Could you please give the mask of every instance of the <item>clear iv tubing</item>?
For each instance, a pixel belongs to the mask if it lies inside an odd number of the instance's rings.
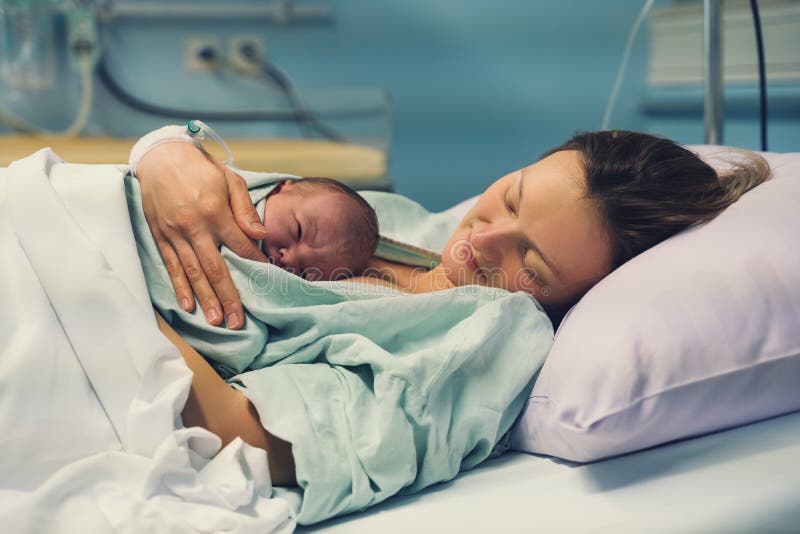
[[[622,80],[624,76],[635,39],[643,22],[654,4],[654,0],[647,0],[639,14],[629,34],[617,75],[615,80],[614,85],[608,100],[602,122],[601,129],[606,130],[610,127],[610,123],[613,110],[616,103]]]
[[[6,123],[13,128],[22,132],[32,134],[65,137],[73,137],[79,134],[87,123],[92,105],[93,95],[92,73],[94,62],[90,57],[84,57],[79,59],[81,86],[81,98],[77,113],[71,125],[62,131],[53,131],[41,128],[15,116],[15,115],[0,106],[0,122]]]
[[[223,164],[230,165],[233,163],[233,156],[231,151],[222,138],[209,126],[202,121],[198,120],[189,120],[187,123],[188,134],[199,141],[203,141],[206,135],[207,135],[219,144],[226,153],[227,157]]]

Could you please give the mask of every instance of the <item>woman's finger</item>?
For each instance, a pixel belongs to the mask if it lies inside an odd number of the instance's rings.
[[[237,329],[244,325],[244,314],[238,291],[235,286],[225,263],[215,243],[205,234],[189,245],[195,253],[201,270],[204,275],[200,287],[191,284],[206,315],[207,321],[216,325],[221,323],[221,317],[220,312],[224,313],[227,326],[232,329]],[[204,303],[208,303],[208,309]],[[235,228],[235,223],[231,223]]]
[[[236,222],[243,232],[248,235],[251,239],[258,240],[266,239],[266,230],[257,212],[249,195],[246,183],[244,179],[234,172],[226,168],[225,173],[229,195],[229,200]],[[239,251],[230,243],[226,241],[225,244],[235,252],[241,256],[249,257]]]
[[[206,275],[202,261],[199,257],[195,255],[195,250],[192,245],[185,241],[179,240],[174,243],[175,249],[180,260],[181,265],[203,311],[207,322],[218,327],[222,322],[223,317],[219,300]],[[218,262],[223,262],[220,256]],[[212,248],[216,251],[216,247]]]
[[[244,234],[237,224],[231,220],[229,224],[219,226],[217,231],[220,241],[224,244],[240,257],[262,262],[266,262],[267,260],[264,254],[248,236]]]
[[[193,292],[177,254],[172,246],[167,240],[162,237],[156,237],[155,241],[158,247],[174,289],[178,303],[183,310],[189,312],[193,312],[195,308],[195,301]]]

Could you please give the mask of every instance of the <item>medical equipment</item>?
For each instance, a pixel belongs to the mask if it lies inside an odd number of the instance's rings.
[[[220,136],[209,126],[202,121],[198,120],[189,120],[186,127],[189,134],[191,136],[199,142],[203,141],[206,135],[218,143],[226,153],[227,157],[223,162],[224,165],[231,165],[233,162],[233,154],[221,136]]]
[[[313,89],[300,92],[286,70],[252,46],[253,40],[242,39],[236,57],[229,62],[223,49],[212,50],[223,73],[222,78],[237,83],[236,77],[256,78],[266,87],[264,103],[246,107],[217,105],[209,109],[196,103],[186,109],[139,97],[135,91],[114,75],[118,69],[113,50],[101,48],[100,29],[105,33],[116,31],[116,26],[129,19],[147,19],[169,17],[251,23],[256,22],[284,27],[298,25],[329,25],[333,18],[333,8],[324,3],[298,5],[291,0],[278,0],[268,3],[184,3],[77,0],[0,0],[0,63],[7,86],[20,91],[8,93],[0,104],[0,122],[24,134],[72,137],[83,131],[92,109],[94,76],[113,98],[133,111],[183,122],[195,116],[208,121],[249,123],[267,122],[274,123],[272,136],[326,139],[338,143],[360,144],[388,151],[391,134],[391,105],[387,92],[381,89],[349,88]],[[60,130],[35,119],[33,114],[37,100],[51,100],[50,95],[31,91],[56,91],[55,81],[63,74],[59,64],[64,59],[79,73],[80,95],[71,124]],[[110,128],[109,134],[119,136],[128,133]],[[241,85],[253,85],[249,79]],[[37,109],[41,113],[47,114],[47,109]],[[25,111],[26,103],[32,110]]]
[[[114,79],[102,59],[97,68],[97,75],[100,82],[109,93],[122,103],[135,110],[160,117],[183,119],[187,117],[200,115],[209,120],[224,122],[248,122],[263,121],[296,123],[307,126],[324,138],[339,142],[348,142],[344,135],[323,124],[319,114],[310,110],[300,99],[292,81],[282,69],[276,65],[254,57],[253,61],[264,74],[259,76],[273,81],[286,96],[291,108],[287,110],[277,109],[228,110],[211,110],[183,109],[147,102],[133,95]],[[388,97],[384,95],[378,97],[376,102],[374,96],[361,103],[358,108],[352,108],[330,113],[338,118],[358,119],[383,118],[387,121],[391,121]]]
[[[723,139],[724,106],[723,47],[722,0],[703,0],[703,69],[704,91],[704,121],[705,143],[710,144],[722,144]],[[764,48],[757,0],[750,0],[750,4],[754,27],[757,50],[759,78],[760,138],[761,151],[767,151],[767,96]]]
[[[54,1],[41,2],[29,0],[4,0],[0,5],[0,69],[4,81],[12,90],[36,90],[52,86],[54,76],[53,37],[53,15]]]
[[[164,118],[173,118],[184,119],[188,117],[200,115],[209,120],[234,122],[243,121],[264,121],[287,122],[295,120],[295,113],[290,111],[257,109],[238,111],[183,109],[147,102],[131,94],[114,79],[103,60],[97,66],[97,74],[100,82],[109,93],[122,103],[135,110]]]
[[[703,0],[703,77],[704,99],[704,135],[705,143],[717,145],[723,143],[723,123],[724,117],[723,104],[723,68],[722,23],[721,0]]]
[[[766,70],[764,52],[764,48],[760,16],[758,7],[757,0],[750,0],[751,9],[755,33],[757,47],[759,78],[760,123],[761,141],[761,151],[768,151],[767,132],[767,89]]]
[[[654,0],[647,0],[639,14],[630,32],[614,84],[607,103],[602,123],[602,129],[607,130],[610,125],[611,115],[617,99],[622,80],[624,76],[635,39],[642,24],[653,6]]]
[[[101,22],[105,23],[124,18],[151,17],[159,19],[170,18],[184,21],[188,18],[218,21],[244,18],[284,26],[303,24],[316,25],[331,23],[334,13],[332,7],[323,3],[313,4],[305,3],[299,4],[292,0],[278,0],[271,2],[221,2],[217,3],[197,2],[150,1],[146,2],[134,1],[110,1],[101,6],[99,14]]]
[[[201,115],[208,120],[225,121],[245,121],[250,122],[259,120],[298,123],[307,138],[312,131],[331,141],[346,142],[345,136],[323,124],[318,115],[302,102],[291,79],[284,70],[261,56],[258,51],[245,45],[240,56],[253,65],[258,77],[271,81],[285,96],[290,106],[290,110],[219,111],[183,110],[147,103],[130,94],[114,80],[103,62],[98,69],[99,80],[119,100],[134,109],[161,116],[183,118],[194,115]],[[237,19],[258,20],[283,26],[298,24],[327,24],[333,19],[333,9],[325,4],[313,5],[298,5],[292,0],[282,0],[263,4],[230,3],[213,4],[150,2],[145,4],[130,2],[112,2],[102,7],[99,16],[102,22],[109,23],[118,18],[133,17],[173,17],[203,19]],[[232,71],[244,74],[235,68],[231,68]],[[377,110],[381,115],[384,110]]]
[[[13,89],[28,91],[53,88],[55,72],[55,16],[63,13],[66,22],[67,50],[70,64],[80,75],[81,95],[77,113],[71,125],[59,132],[37,125],[0,106],[0,121],[22,132],[41,135],[74,136],[82,130],[88,120],[92,102],[92,76],[100,57],[98,22],[108,24],[125,17],[175,16],[200,18],[257,19],[284,26],[302,23],[316,24],[329,22],[332,17],[331,7],[324,5],[297,5],[291,0],[283,0],[265,5],[251,4],[221,4],[108,2],[101,4],[92,1],[70,0],[0,0],[0,68],[4,81]],[[291,79],[282,69],[251,53],[248,57],[265,79],[271,80],[285,95],[291,106],[289,110],[250,110],[230,112],[222,111],[179,110],[144,102],[129,94],[113,79],[102,60],[97,70],[99,79],[109,92],[131,108],[166,118],[175,117],[183,119],[200,114],[210,120],[295,122],[327,139],[343,142],[346,137],[322,124],[317,114],[301,103]],[[386,109],[358,110],[356,114],[386,115]]]
[[[304,133],[304,137],[309,137],[309,133],[316,132],[325,138],[339,142],[347,142],[344,136],[323,124],[317,114],[307,108],[302,102],[289,75],[281,68],[273,62],[267,61],[253,45],[243,44],[240,56],[256,67],[257,76],[270,81],[279,88],[286,98],[295,114],[297,121]]]
[[[702,53],[704,99],[703,100],[704,138],[706,144],[721,144],[723,140],[724,105],[723,98],[723,39],[722,6],[721,0],[703,0],[702,31],[703,46]],[[763,38],[757,0],[750,0],[750,5],[754,27],[758,60],[760,113],[760,144],[762,152],[767,150],[767,93]],[[629,34],[615,81],[606,106],[601,128],[609,129],[612,114],[635,40],[641,25],[653,7],[654,0],[647,0],[633,25]]]
[[[53,60],[52,51],[53,17],[58,0],[3,0],[0,6],[3,12],[4,45],[0,57],[3,79],[13,88],[25,90],[47,89],[52,83]],[[37,126],[5,109],[0,106],[0,122],[4,122],[18,130],[33,134],[72,137],[81,132],[88,120],[93,100],[92,81],[93,70],[99,56],[96,20],[93,11],[82,2],[69,1],[60,4],[60,8],[65,10],[67,26],[67,48],[71,66],[79,73],[81,94],[78,110],[71,124],[62,131],[54,131]]]

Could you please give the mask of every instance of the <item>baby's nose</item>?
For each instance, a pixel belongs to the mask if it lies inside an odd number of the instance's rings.
[[[280,248],[278,252],[279,254],[278,258],[284,269],[294,272],[298,269],[297,254],[293,247],[286,247],[284,248]]]

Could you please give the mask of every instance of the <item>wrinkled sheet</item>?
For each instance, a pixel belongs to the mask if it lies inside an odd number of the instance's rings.
[[[237,332],[207,324],[198,305],[192,314],[181,310],[141,209],[138,181],[129,179],[125,181],[132,222],[151,300],[173,327],[253,402],[267,431],[291,443],[299,489],[276,489],[289,500],[300,524],[308,524],[371,506],[399,493],[411,493],[452,477],[507,449],[506,435],[531,391],[533,376],[542,364],[553,342],[552,325],[537,302],[528,295],[472,285],[426,294],[404,294],[385,287],[347,281],[311,283],[271,265],[240,258],[223,248],[223,256],[245,307],[246,325]],[[375,204],[382,232],[419,247],[441,249],[457,220],[445,214],[429,214],[419,205],[399,195],[373,193],[364,197]]]
[[[179,415],[187,396],[192,376],[176,349],[158,332],[136,253],[124,196],[124,166],[65,165],[47,148],[0,171],[0,380],[0,523],[4,532],[291,532],[295,526],[286,500],[273,497],[265,453],[236,440],[220,452],[220,440],[201,428],[183,429]]]
[[[800,522],[800,412],[737,428],[588,464],[580,464],[526,453],[510,452],[460,476],[451,483],[433,487],[417,496],[394,499],[365,513],[352,515],[301,529],[297,532],[325,534],[488,533],[611,533],[615,534],[670,533],[796,533]]]

